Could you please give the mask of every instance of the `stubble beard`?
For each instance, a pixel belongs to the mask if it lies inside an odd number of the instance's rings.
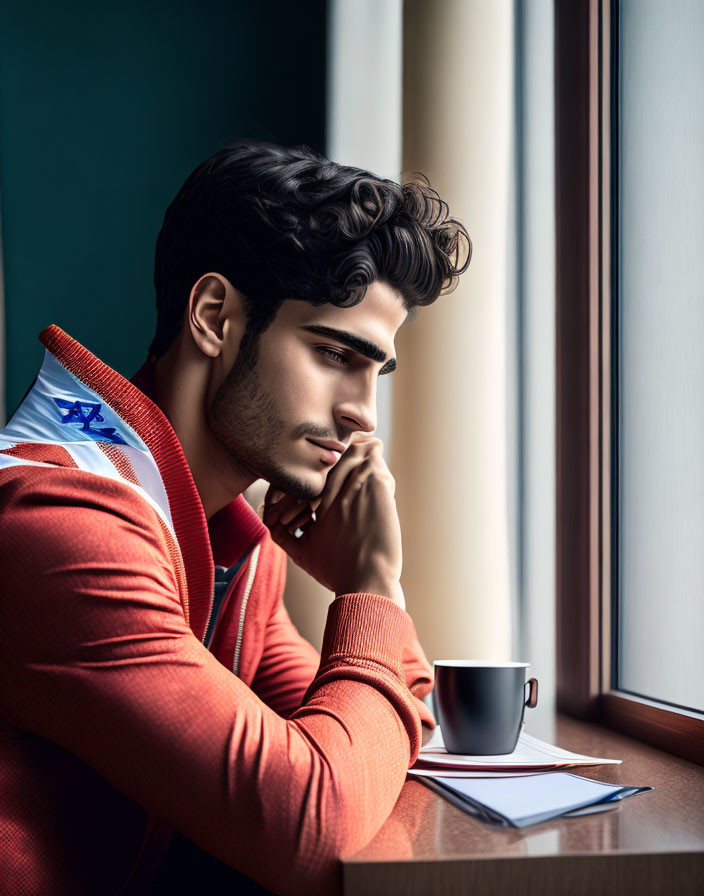
[[[273,458],[287,428],[279,412],[274,396],[262,390],[257,369],[258,359],[259,334],[244,333],[236,360],[231,370],[219,387],[212,405],[208,412],[208,424],[215,437],[223,446],[236,464],[248,470],[256,477],[266,480],[274,487],[296,497],[309,501],[318,496],[319,490],[279,465]]]

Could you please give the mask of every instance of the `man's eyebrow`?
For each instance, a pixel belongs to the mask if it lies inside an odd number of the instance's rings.
[[[312,325],[301,327],[306,331],[335,339],[362,355],[376,362],[386,362],[386,353],[376,344],[362,337],[344,330],[321,325]],[[396,361],[394,357],[387,361],[379,372],[379,375],[389,373],[396,369]]]

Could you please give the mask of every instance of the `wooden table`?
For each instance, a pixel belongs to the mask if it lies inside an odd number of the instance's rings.
[[[585,768],[577,773],[611,783],[654,786],[655,790],[628,798],[611,811],[569,819],[554,820],[522,829],[492,827],[466,814],[415,780],[408,779],[389,818],[374,839],[360,853],[343,863],[344,896],[402,896],[450,896],[454,894],[539,896],[583,896],[617,894],[624,896],[704,894],[704,768],[600,727],[557,715],[554,742],[559,746],[579,753],[623,759],[622,765]]]

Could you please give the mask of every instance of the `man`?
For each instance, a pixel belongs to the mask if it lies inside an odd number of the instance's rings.
[[[195,170],[167,211],[156,252],[157,329],[146,365],[128,382],[54,325],[42,332],[45,360],[32,387],[0,437],[3,596],[0,648],[2,893],[55,894],[148,892],[174,829],[220,860],[277,893],[328,893],[339,887],[339,858],[363,847],[388,816],[419,747],[421,722],[434,723],[419,699],[431,689],[430,671],[402,603],[400,533],[391,478],[374,432],[377,377],[394,370],[394,335],[417,306],[432,303],[469,263],[470,239],[425,181],[402,187],[359,170],[336,165],[309,151],[243,141],[230,145]],[[295,632],[282,603],[285,552],[337,595],[329,610],[321,657]],[[271,483],[261,522],[242,499],[243,490],[259,477]]]

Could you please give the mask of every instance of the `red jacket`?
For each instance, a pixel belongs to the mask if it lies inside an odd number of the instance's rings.
[[[169,421],[147,396],[53,325],[39,336],[48,351],[37,379],[0,438],[0,546],[3,580],[0,638],[0,891],[4,894],[106,894],[147,891],[175,827],[207,851],[277,893],[328,893],[340,888],[339,857],[354,853],[372,837],[391,811],[420,743],[421,697],[431,686],[430,670],[418,644],[410,617],[386,597],[352,593],[332,601],[320,656],[296,633],[282,602],[286,558],[241,496],[207,522],[185,457]],[[213,600],[214,564],[228,566],[249,551],[248,558],[228,588],[209,650],[202,642]]]

